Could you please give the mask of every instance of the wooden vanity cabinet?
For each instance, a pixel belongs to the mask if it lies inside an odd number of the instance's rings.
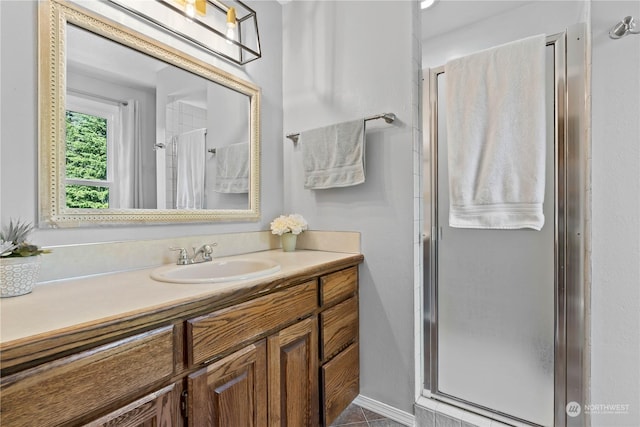
[[[194,301],[192,305],[178,306],[173,316],[161,316],[154,312],[139,320],[146,327],[141,331],[122,321],[122,334],[112,342],[97,341],[91,349],[86,338],[76,344],[77,352],[39,364],[27,360],[27,368],[1,377],[0,425],[4,426],[183,427],[262,427],[293,426],[297,427],[329,425],[359,393],[358,336],[358,273],[356,259],[350,267],[324,274],[319,272],[298,278],[298,282],[283,282],[276,288],[226,298],[223,306],[215,299]],[[49,338],[57,339],[73,349],[74,341],[65,336]],[[78,337],[89,336],[80,329]]]
[[[266,337],[218,361],[212,363],[188,378],[189,426],[281,426],[312,427],[331,424],[359,393],[359,353],[358,268],[355,266],[321,276],[314,280],[208,314],[187,321],[187,358],[190,364],[202,363],[243,343],[247,343],[259,337]],[[267,333],[279,329],[276,333]]]
[[[2,408],[0,422],[3,426],[40,426],[63,425],[74,421],[75,426],[87,414],[118,402],[127,396],[136,394],[168,379],[174,373],[174,329],[172,325],[135,335],[100,347],[75,354],[2,378],[0,393]]]
[[[315,427],[319,425],[318,399],[317,318],[313,316],[286,328],[264,339],[243,348],[220,360],[212,363],[188,377],[187,419],[190,426],[230,427],[303,426]]]
[[[187,352],[189,362],[193,364],[204,363],[206,367],[188,376],[187,390],[188,422],[190,426],[240,427],[251,426],[319,426],[318,353],[318,326],[316,314],[318,305],[317,281],[313,280],[204,315],[187,321]],[[261,338],[219,360],[215,357],[257,338]],[[208,364],[207,358],[215,360]]]

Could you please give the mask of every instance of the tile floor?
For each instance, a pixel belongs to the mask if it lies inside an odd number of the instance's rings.
[[[343,412],[334,422],[331,427],[393,427],[404,427],[403,425],[376,413],[361,407],[352,403]]]

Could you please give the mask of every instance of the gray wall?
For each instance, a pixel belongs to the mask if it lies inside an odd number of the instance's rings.
[[[374,2],[342,1],[292,2],[284,6],[284,88],[285,134],[314,128],[385,112],[395,112],[399,121],[389,126],[382,121],[368,123],[366,137],[366,182],[358,186],[314,191],[303,189],[302,151],[289,140],[285,140],[285,212],[302,214],[313,229],[360,231],[364,261],[360,269],[360,304],[361,394],[411,413],[414,399],[414,205],[414,137],[418,114],[418,89],[419,53],[413,31],[417,2],[378,1]]]
[[[631,35],[619,40],[611,40],[607,31],[623,17],[631,15],[640,20],[640,1],[593,1],[592,6],[592,198],[592,225],[591,348],[591,404],[629,404],[627,414],[592,414],[592,426],[640,426],[640,365],[638,361],[640,350],[640,99],[640,35]]]
[[[82,229],[46,229],[35,231],[32,240],[40,245],[54,245],[121,240],[135,240],[165,237],[263,230],[267,228],[272,218],[280,214],[283,203],[282,179],[282,19],[281,6],[275,2],[249,1],[249,5],[255,9],[261,22],[260,33],[264,57],[242,68],[192,49],[190,53],[243,79],[251,81],[262,88],[261,129],[262,141],[262,219],[258,222],[227,222],[214,224],[125,226]],[[32,0],[20,1],[0,1],[0,91],[2,95],[0,141],[0,223],[5,224],[11,217],[37,222],[38,173],[37,108],[37,2]]]

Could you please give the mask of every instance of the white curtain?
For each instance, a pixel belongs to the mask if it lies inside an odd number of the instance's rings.
[[[117,145],[117,160],[115,166],[116,185],[118,190],[117,199],[113,202],[114,207],[125,208],[143,208],[142,149],[142,145],[140,115],[138,101],[134,100],[129,100],[126,105],[121,106],[120,114],[120,133]]]
[[[181,134],[176,138],[177,148],[177,181],[176,204],[177,209],[202,209],[204,204],[205,162],[205,141],[206,129],[202,128],[191,131]]]

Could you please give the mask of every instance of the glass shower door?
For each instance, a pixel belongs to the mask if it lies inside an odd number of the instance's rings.
[[[431,348],[431,352],[437,351],[437,390],[432,390],[440,395],[532,424],[551,426],[554,422],[554,363],[556,271],[555,236],[555,191],[554,70],[553,48],[547,48],[547,141],[546,182],[544,206],[545,224],[542,230],[484,230],[452,228],[447,225],[449,212],[445,94],[446,74],[438,74],[438,89],[437,158],[433,159],[437,168],[437,221],[434,225],[437,232],[436,271],[437,349]]]

